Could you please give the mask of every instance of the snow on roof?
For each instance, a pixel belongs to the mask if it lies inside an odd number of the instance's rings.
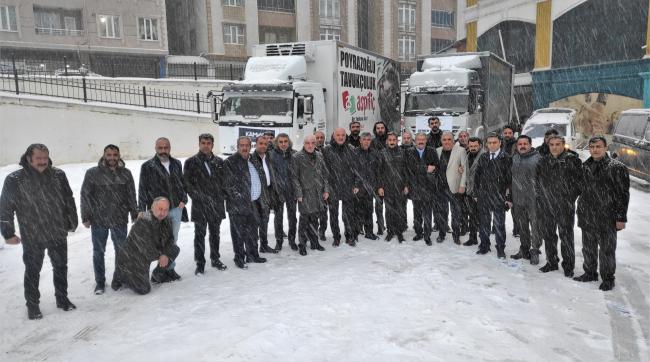
[[[409,88],[422,87],[467,87],[469,82],[469,74],[473,71],[468,69],[452,67],[442,69],[438,68],[431,68],[425,71],[413,73],[409,79]]]
[[[460,68],[472,69],[481,68],[482,66],[479,55],[473,54],[469,55],[447,56],[440,57],[428,58],[424,60],[421,68],[423,71],[430,68],[435,68],[450,67],[452,66]]]
[[[202,57],[198,56],[187,56],[171,55],[166,57],[167,64],[191,64],[195,63],[198,65],[208,65],[210,64],[208,60]]]
[[[557,108],[555,112],[552,111],[552,109],[547,109],[539,110],[533,113],[530,118],[526,121],[526,125],[533,124],[566,124],[571,122],[576,112],[571,109]]]
[[[271,81],[275,80],[286,81],[296,79],[306,78],[306,74],[307,68],[304,56],[280,56],[254,57],[250,58],[246,64],[244,79],[246,81]]]

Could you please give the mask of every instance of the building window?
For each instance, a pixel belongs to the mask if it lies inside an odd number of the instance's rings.
[[[99,23],[99,36],[103,38],[121,38],[120,25],[120,17],[113,15],[98,15]]]
[[[413,61],[415,58],[415,35],[400,35],[398,39],[398,55],[400,61]]]
[[[83,31],[81,27],[82,21],[82,11],[79,9],[73,9],[45,8],[34,6],[35,30],[36,34],[58,35],[65,36],[81,36]]]
[[[158,36],[158,20],[154,18],[144,18],[142,17],[138,19],[139,35],[139,40],[156,41],[159,39]]]
[[[438,10],[432,10],[431,20],[432,26],[436,27],[440,27],[453,28],[455,23],[454,18],[454,11]]]
[[[431,41],[431,53],[436,53],[446,48],[453,43],[453,40],[445,39],[432,38]]]
[[[321,27],[320,30],[320,40],[333,40],[340,41],[340,29],[327,27]]]
[[[295,13],[295,0],[258,0],[258,10],[271,11],[282,12]]]
[[[6,31],[17,32],[17,19],[15,6],[0,6],[0,31]]]
[[[236,24],[224,24],[223,28],[224,40],[224,44],[241,44],[241,45],[245,44],[245,26]]]
[[[320,18],[330,19],[339,21],[340,17],[340,0],[319,0],[320,5],[319,10],[319,14]]]
[[[294,42],[296,38],[295,35],[295,28],[266,27],[259,27],[259,42],[262,44],[277,43],[281,43]]]
[[[242,7],[243,5],[243,0],[223,0],[223,5],[225,6]]]
[[[398,28],[400,31],[411,32],[415,32],[416,22],[416,4],[412,2],[408,2],[400,1],[398,7]]]

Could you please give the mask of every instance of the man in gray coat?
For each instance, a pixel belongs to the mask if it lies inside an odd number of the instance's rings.
[[[326,250],[319,244],[318,237],[318,230],[319,216],[325,207],[325,202],[329,197],[330,189],[328,181],[328,172],[322,154],[315,151],[316,145],[316,139],[312,134],[304,138],[303,149],[295,154],[292,161],[292,177],[295,196],[298,202],[298,208],[300,213],[298,230],[299,238],[299,251],[300,255],[306,255],[306,244],[308,238],[312,249],[323,251]]]
[[[454,138],[452,132],[443,132],[442,137],[442,146],[437,148],[440,165],[439,179],[440,185],[440,192],[438,195],[438,206],[439,220],[444,220],[443,225],[447,225],[447,208],[451,209],[452,225],[452,236],[455,244],[460,245],[461,213],[461,196],[464,195],[466,186],[466,174],[464,171],[467,166],[467,155],[465,149],[458,144],[454,143]],[[443,242],[445,237],[446,231],[444,227],[439,230],[439,235],[437,242]]]
[[[539,261],[540,248],[542,243],[541,236],[537,226],[536,213],[536,200],[534,184],[535,174],[536,168],[540,158],[539,152],[532,148],[531,137],[524,135],[520,135],[517,140],[516,147],[517,151],[514,155],[511,169],[512,175],[513,210],[515,218],[515,222],[519,227],[521,245],[518,253],[511,256],[512,259],[530,259],[531,265],[537,265]]]

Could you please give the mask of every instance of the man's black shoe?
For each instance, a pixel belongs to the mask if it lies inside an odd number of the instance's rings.
[[[587,282],[598,281],[598,274],[588,274],[586,273],[582,275],[574,278],[572,279],[579,282]]]
[[[258,256],[256,256],[251,258],[247,257],[246,259],[247,263],[264,263],[268,261],[266,260],[268,259],[264,258]]]
[[[212,260],[211,262],[211,266],[221,271],[226,270],[227,268],[227,266],[217,259],[218,260]]]
[[[413,239],[413,241],[418,241],[423,239],[423,235],[421,234],[416,234]]]
[[[236,260],[234,261],[236,266],[241,269],[247,269],[248,267],[245,263],[244,261],[240,260]]]
[[[195,275],[202,274],[204,274],[204,264],[197,264],[195,271]]]
[[[555,265],[547,263],[542,267],[538,270],[540,270],[540,272],[545,273],[558,270],[558,265]]]
[[[104,294],[105,290],[105,284],[103,283],[98,283],[95,288],[94,290],[94,294],[96,295],[100,295]]]
[[[31,320],[38,320],[43,318],[43,314],[42,314],[38,305],[34,306],[29,306],[27,307],[28,311],[28,319]]]
[[[298,247],[299,249],[299,253],[301,256],[305,256],[307,255],[306,246],[302,244],[301,243]]]
[[[365,238],[368,239],[373,240],[377,240],[378,238],[378,236],[373,233],[367,233],[366,235],[365,233]]]
[[[613,289],[615,285],[615,284],[614,280],[605,280],[600,284],[599,289],[603,291],[608,291]]]
[[[59,308],[65,311],[68,311],[76,309],[76,307],[67,297],[63,297],[65,298],[57,299],[56,304],[57,308]]]

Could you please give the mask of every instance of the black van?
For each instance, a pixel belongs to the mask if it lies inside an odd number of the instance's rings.
[[[613,133],[613,139],[609,149],[611,155],[628,167],[631,176],[634,176],[650,184],[650,109],[634,109],[632,110],[624,111],[620,116]]]

